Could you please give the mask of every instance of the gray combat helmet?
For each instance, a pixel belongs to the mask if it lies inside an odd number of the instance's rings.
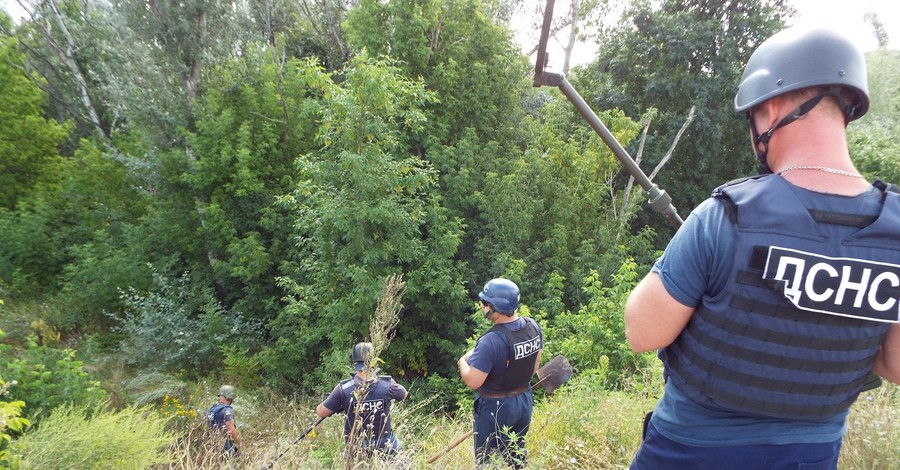
[[[373,344],[369,342],[360,342],[355,345],[351,354],[351,361],[357,370],[361,370],[367,362],[371,361],[374,349]]]
[[[840,103],[848,123],[865,115],[869,107],[866,66],[864,57],[851,41],[837,32],[825,29],[790,28],[777,33],[762,43],[751,56],[745,68],[734,102],[735,112],[744,112],[776,96],[792,91],[814,86],[837,86],[850,92],[855,97],[848,103]]]
[[[224,385],[220,387],[217,396],[223,396],[230,401],[234,400],[236,395],[236,391],[235,387],[228,385]]]

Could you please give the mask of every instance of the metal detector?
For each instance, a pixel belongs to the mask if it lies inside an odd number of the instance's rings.
[[[286,452],[294,445],[304,438],[319,424],[326,418],[320,416],[317,421],[308,428],[271,461],[264,466],[262,470],[267,470],[272,468],[275,462],[285,455]]]
[[[555,0],[547,0],[541,34],[538,47],[535,68],[534,87],[549,86],[556,86],[576,108],[582,116],[595,131],[628,171],[644,191],[648,198],[648,202],[651,208],[665,217],[677,228],[681,226],[683,221],[671,203],[671,197],[663,190],[653,184],[631,157],[590,108],[584,100],[573,88],[563,75],[544,71],[548,61],[547,47]]]
[[[537,87],[546,86],[555,86],[559,88],[625,167],[643,189],[648,198],[648,202],[652,209],[665,217],[678,229],[684,222],[671,203],[671,197],[663,190],[651,182],[627,152],[604,125],[583,99],[575,90],[563,75],[545,71],[548,59],[547,46],[550,31],[555,0],[547,0],[537,53],[533,86]],[[874,373],[870,373],[865,382],[861,392],[868,391],[879,387],[882,383],[881,378]]]

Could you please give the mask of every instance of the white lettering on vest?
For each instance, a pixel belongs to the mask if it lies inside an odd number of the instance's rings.
[[[796,307],[805,310],[823,313],[893,323],[900,322],[900,265],[850,258],[833,258],[802,251],[772,246],[769,250],[763,278],[780,282],[783,287],[784,296]]]
[[[537,336],[529,340],[514,344],[515,360],[530,356],[541,350],[541,345],[540,336]]]
[[[372,400],[361,402],[359,406],[359,412],[363,414],[367,414],[375,412],[383,411],[385,408],[385,404],[383,400]]]

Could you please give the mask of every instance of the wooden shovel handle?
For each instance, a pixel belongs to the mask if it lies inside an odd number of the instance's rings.
[[[440,452],[431,457],[427,461],[427,463],[431,464],[453,449],[461,443],[473,435],[474,435],[474,430],[471,430],[459,437],[444,449]]]

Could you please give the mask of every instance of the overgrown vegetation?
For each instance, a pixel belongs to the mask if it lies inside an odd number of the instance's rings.
[[[558,92],[531,87],[532,66],[511,40],[508,21],[516,0],[374,1],[261,2],[206,0],[171,2],[116,1],[24,0],[31,18],[19,24],[0,11],[0,298],[0,430],[0,468],[220,468],[198,419],[223,381],[238,386],[237,421],[248,448],[236,466],[259,466],[286,450],[281,468],[337,468],[343,466],[340,418],[327,419],[313,435],[288,450],[286,445],[312,422],[312,408],[346,372],[350,346],[382,330],[381,367],[412,391],[394,419],[413,469],[469,429],[471,395],[456,376],[455,361],[487,326],[471,301],[486,279],[505,276],[522,287],[522,313],[539,319],[546,334],[547,356],[565,354],[577,371],[575,380],[551,397],[541,395],[528,447],[534,468],[622,468],[638,444],[641,417],[660,390],[656,358],[632,353],[623,338],[622,303],[666,243],[672,229],[642,208],[617,160]],[[684,212],[723,181],[746,174],[753,165],[743,121],[730,113],[730,100],[748,50],[779,27],[789,13],[784,0],[653,2],[627,1],[620,20],[594,37],[603,47],[595,63],[571,71],[571,80],[622,144],[644,150],[644,166],[656,165],[692,107],[698,115],[658,178]],[[864,174],[898,183],[897,51],[870,52],[871,113],[850,126],[851,150]],[[841,468],[897,468],[897,387],[886,386],[862,397],[853,413]],[[403,276],[403,297],[394,322],[372,324],[386,277]],[[472,463],[471,446],[465,443],[439,461],[449,468],[466,468]]]

